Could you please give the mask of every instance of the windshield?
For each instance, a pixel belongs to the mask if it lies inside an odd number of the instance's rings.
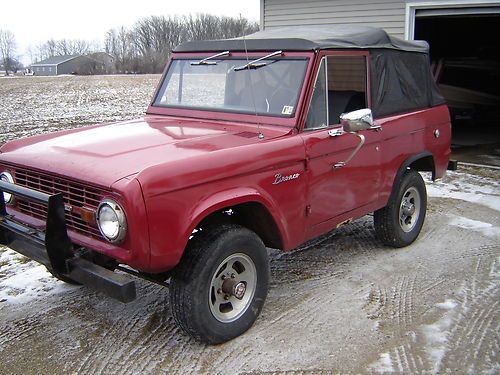
[[[200,59],[173,59],[154,104],[156,106],[216,111],[234,112],[285,117],[290,117],[294,115],[304,78],[307,62],[307,58],[288,58],[276,57],[262,60],[257,64],[248,66],[242,70],[251,60],[242,57],[212,60],[210,64],[206,63],[200,63]]]

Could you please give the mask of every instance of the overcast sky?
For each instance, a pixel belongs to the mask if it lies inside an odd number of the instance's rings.
[[[2,6],[0,13],[0,28],[12,31],[15,35],[18,47],[17,55],[24,55],[29,45],[35,46],[49,39],[83,39],[102,43],[105,32],[111,28],[122,26],[131,26],[137,19],[154,15],[183,15],[201,13],[239,17],[239,14],[258,23],[260,15],[260,0],[119,0],[93,0],[71,1],[52,0],[46,1],[24,0],[8,7]],[[28,56],[22,56],[22,61],[26,63]]]

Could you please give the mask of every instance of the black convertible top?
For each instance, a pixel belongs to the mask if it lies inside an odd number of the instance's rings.
[[[365,26],[341,25],[326,25],[324,26],[300,26],[268,29],[260,31],[242,38],[186,42],[175,48],[173,52],[181,52],[236,51],[245,51],[245,42],[247,51],[273,51],[277,50],[290,51],[299,51],[329,49],[387,49],[412,52],[428,53],[429,47],[426,41],[407,41],[388,35],[386,31],[379,28]]]
[[[387,116],[445,104],[445,100],[440,94],[431,74],[429,58],[429,45],[424,41],[407,41],[388,35],[383,29],[364,26],[355,26],[328,25],[324,26],[303,26],[267,29],[247,36],[233,39],[187,42],[175,48],[173,52],[218,52],[222,51],[239,52],[250,51],[261,52],[280,51],[355,50],[369,50],[370,57],[372,111],[375,117]]]

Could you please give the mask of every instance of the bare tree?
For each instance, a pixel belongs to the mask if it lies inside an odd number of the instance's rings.
[[[161,71],[167,58],[174,47],[186,41],[193,40],[201,40],[227,38],[235,37],[248,34],[258,30],[258,25],[243,18],[220,17],[206,14],[199,14],[195,16],[187,16],[182,18],[158,16],[153,16],[139,20],[134,26],[130,33],[135,48],[137,53],[135,57],[139,59],[140,63],[139,72],[154,72],[156,73]],[[111,38],[116,32],[109,35]]]
[[[0,56],[2,59],[2,64],[7,75],[11,71],[15,72],[19,63],[14,55],[16,50],[16,43],[14,34],[8,30],[4,30],[0,29]]]
[[[44,43],[37,46],[36,60],[40,61],[54,56],[75,55],[75,54],[82,55],[88,54],[92,52],[95,52],[98,48],[91,43],[87,41],[78,39],[70,40],[66,39],[62,39],[58,40],[50,39]]]

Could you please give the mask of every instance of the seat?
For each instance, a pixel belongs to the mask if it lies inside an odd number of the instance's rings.
[[[328,90],[328,101],[329,119],[330,125],[340,123],[340,114],[350,112],[359,109],[366,108],[365,100],[365,96],[363,92],[361,92],[350,90],[341,91],[337,90]]]

